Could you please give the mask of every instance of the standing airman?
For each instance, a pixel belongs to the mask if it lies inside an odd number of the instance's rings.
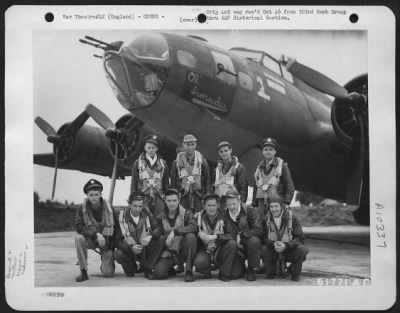
[[[286,205],[291,204],[295,189],[293,182],[287,163],[283,161],[280,157],[276,157],[278,145],[276,140],[272,138],[266,138],[261,145],[262,152],[264,159],[258,165],[254,175],[255,181],[253,192],[253,207],[256,207],[259,214],[268,209],[267,208],[268,200],[269,196],[278,193]]]
[[[152,271],[162,252],[164,242],[161,240],[161,230],[158,226],[158,224],[154,217],[144,205],[145,193],[138,191],[131,194],[128,200],[129,208],[121,210],[118,216],[118,226],[116,229],[116,249],[114,253],[115,260],[122,266],[126,276],[130,277],[134,276],[137,269],[137,262],[141,262],[144,266],[144,274],[146,278],[153,279]]]
[[[168,168],[166,163],[158,153],[160,146],[160,140],[158,136],[154,135],[148,135],[145,139],[144,151],[134,163],[132,169],[131,192],[140,191],[144,192],[145,196],[145,204],[150,210],[155,217],[163,211],[164,205],[164,192],[168,189],[169,185]]]
[[[248,189],[248,184],[245,170],[244,165],[240,163],[237,157],[232,155],[232,147],[228,141],[223,141],[218,144],[218,153],[220,158],[215,169],[213,177],[214,187],[214,192],[221,197],[222,203],[221,207],[225,207],[224,197],[229,190],[237,191],[240,195],[242,203],[246,203],[247,199]]]
[[[77,233],[75,237],[75,243],[78,261],[80,267],[81,273],[76,279],[77,282],[82,282],[89,279],[87,272],[87,265],[88,249],[94,249],[99,248],[101,257],[101,271],[105,277],[109,277],[113,276],[115,270],[114,257],[113,259],[114,242],[113,238],[114,232],[114,215],[113,208],[107,200],[102,198],[102,193],[103,187],[101,183],[95,179],[91,179],[84,185],[83,190],[87,197],[84,200],[82,206],[78,207],[76,217],[76,227]]]
[[[192,270],[193,266],[193,260],[197,251],[197,241],[196,234],[198,230],[193,214],[191,210],[187,210],[179,203],[180,199],[180,194],[178,190],[174,189],[168,189],[165,194],[165,201],[166,205],[165,210],[157,219],[160,226],[162,234],[165,239],[164,251],[162,253],[161,258],[157,263],[153,275],[157,279],[163,279],[175,274],[174,266],[182,267],[183,263],[186,263],[185,282],[192,282],[194,279]]]
[[[278,195],[271,195],[269,199],[269,209],[266,213],[262,221],[264,230],[264,244],[262,248],[262,255],[266,270],[266,278],[269,279],[275,278],[276,274],[286,275],[285,268],[286,262],[292,262],[290,267],[292,272],[291,280],[295,281],[299,281],[300,274],[302,269],[302,263],[304,262],[309,251],[304,245],[304,236],[300,222],[290,209],[286,208]]]
[[[181,194],[181,205],[185,208],[190,210],[194,213],[198,212],[202,210],[202,197],[211,190],[209,167],[207,161],[200,152],[196,150],[197,144],[197,138],[191,134],[186,134],[183,139],[183,145],[184,151],[178,153],[175,161],[173,162],[171,174],[171,184],[172,188],[179,190]]]

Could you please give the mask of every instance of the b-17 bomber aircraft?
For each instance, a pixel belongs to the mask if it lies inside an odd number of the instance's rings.
[[[87,35],[81,42],[104,50],[103,55],[94,55],[102,59],[106,77],[118,101],[130,112],[114,123],[102,112],[90,103],[72,123],[65,124],[57,132],[45,121],[38,116],[35,121],[54,146],[54,153],[34,155],[34,163],[57,168],[70,169],[113,177],[112,190],[116,179],[131,175],[131,166],[142,150],[144,136],[150,133],[158,133],[162,139],[162,155],[170,164],[174,159],[184,133],[194,133],[199,140],[198,148],[212,164],[218,160],[216,145],[223,140],[231,141],[235,154],[246,167],[249,183],[253,182],[253,173],[261,158],[259,144],[266,136],[276,138],[279,144],[279,154],[288,162],[297,190],[311,192],[330,198],[346,202],[360,224],[369,224],[369,168],[368,115],[368,77],[366,73],[354,78],[343,87],[324,75],[284,55],[278,60],[265,52],[241,47],[225,50],[210,44],[201,37],[163,33],[145,32],[129,42],[118,41],[107,43]],[[102,128],[84,125],[89,116],[93,118]]]

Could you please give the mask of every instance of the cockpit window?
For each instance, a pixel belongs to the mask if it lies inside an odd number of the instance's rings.
[[[127,46],[126,46],[121,49],[129,50],[129,53],[132,53],[136,57],[143,60],[169,61],[169,50],[167,44],[160,34],[156,33],[149,33],[151,34],[146,34],[138,37],[134,40]]]
[[[231,48],[230,51],[251,61],[259,63],[261,61],[263,54],[262,52],[248,50],[244,50],[237,48]]]
[[[180,64],[191,68],[195,68],[197,65],[196,58],[190,53],[186,51],[180,50],[178,50],[177,53],[177,57],[178,61]]]
[[[263,66],[271,70],[277,74],[281,76],[281,69],[279,63],[275,60],[269,56],[267,55],[265,55],[262,61]]]

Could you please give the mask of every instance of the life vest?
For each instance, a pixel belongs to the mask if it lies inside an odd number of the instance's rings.
[[[129,209],[125,210],[121,210],[119,216],[119,222],[122,234],[126,243],[130,245],[135,245],[139,243],[141,244],[143,239],[148,236],[151,232],[151,226],[149,216],[145,215],[147,216],[143,219],[141,216],[138,223],[135,228],[133,223],[129,225],[126,221],[126,214],[130,214]],[[141,230],[140,234],[137,234],[137,230]]]
[[[113,235],[114,227],[114,218],[112,208],[108,200],[104,199],[103,200],[102,207],[103,205],[103,211],[102,218],[101,222],[97,222],[93,215],[92,211],[87,209],[88,201],[89,201],[86,197],[83,201],[82,206],[82,211],[84,222],[87,228],[88,227],[93,225],[98,226],[100,223],[100,225],[104,225],[102,232],[103,236],[111,236]]]
[[[233,157],[235,161],[228,171],[224,174],[222,170],[223,166],[224,165],[220,162],[219,162],[216,168],[215,183],[214,182],[215,188],[215,193],[219,195],[220,197],[226,195],[227,191],[232,190],[236,191],[237,193],[237,189],[234,183],[234,180],[237,169],[238,168],[240,163],[239,163],[237,158]]]
[[[256,199],[265,199],[271,194],[277,191],[277,187],[279,184],[282,173],[282,168],[283,162],[282,158],[277,157],[278,163],[277,167],[273,168],[267,175],[261,167],[261,165],[266,161],[262,161],[258,166],[254,175],[255,177],[255,181],[257,186]]]
[[[198,214],[197,220],[197,224],[200,230],[208,235],[214,235],[223,234],[224,232],[224,222],[222,218],[219,218],[214,227],[214,229],[211,229],[210,225],[206,222],[205,218],[206,212],[204,211]]]
[[[145,155],[142,154],[139,158],[138,162],[139,178],[139,189],[146,194],[152,195],[153,187],[162,196],[162,180],[165,167],[163,160],[158,156],[157,157],[156,165],[154,169],[150,168],[147,163],[145,159]]]
[[[183,226],[184,226],[184,222],[185,214],[186,211],[180,204],[178,209],[179,211],[178,216],[175,222],[175,226],[171,226],[168,220],[167,214],[166,213],[163,217],[162,215],[163,234],[168,235],[171,231],[179,228]]]
[[[189,164],[188,160],[187,160],[185,152],[179,152],[177,156],[176,161],[178,172],[179,178],[181,181],[181,188],[188,192],[191,184],[193,186],[193,190],[202,190],[201,186],[202,162],[203,162],[201,153],[195,150],[194,162],[193,166]]]
[[[293,228],[292,223],[293,217],[293,213],[290,208],[285,211],[288,213],[288,218],[287,225],[281,225],[281,230],[278,230],[272,218],[270,213],[267,214],[266,227],[267,225],[268,234],[268,238],[273,241],[278,241],[287,242],[291,240],[292,240],[292,234]]]

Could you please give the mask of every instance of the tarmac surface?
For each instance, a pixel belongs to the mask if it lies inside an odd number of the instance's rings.
[[[79,268],[76,264],[76,255],[73,238],[74,232],[43,233],[35,234],[35,287],[42,287],[84,287],[97,286],[106,287],[110,286],[129,287],[147,286],[154,287],[166,286],[171,287],[194,286],[262,286],[269,285],[273,286],[318,285],[322,283],[338,281],[346,285],[368,281],[370,277],[370,238],[369,227],[359,226],[330,226],[328,227],[303,227],[306,237],[306,245],[310,250],[306,260],[303,264],[303,272],[299,282],[292,282],[290,278],[269,280],[264,279],[264,274],[258,274],[256,282],[249,282],[243,278],[226,283],[217,279],[217,272],[213,272],[213,279],[204,279],[201,274],[195,273],[196,282],[184,283],[182,273],[167,280],[147,280],[141,272],[133,277],[126,277],[120,265],[116,263],[116,270],[114,278],[103,278],[100,271],[100,256],[92,250],[88,252],[88,271],[90,279],[81,283],[76,283],[75,278],[79,273]]]

